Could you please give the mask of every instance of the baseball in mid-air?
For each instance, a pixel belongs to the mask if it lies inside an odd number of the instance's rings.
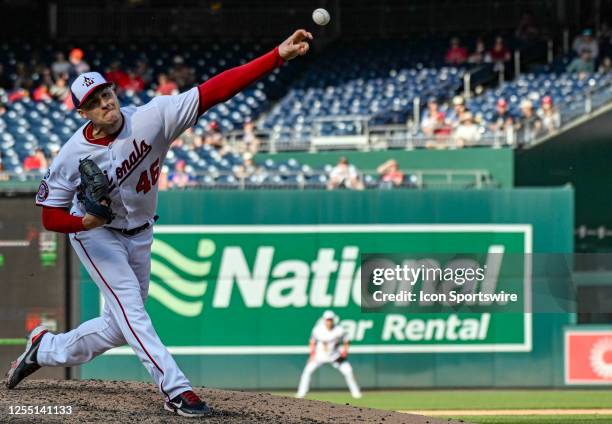
[[[329,12],[325,9],[323,8],[319,8],[315,10],[314,9],[312,16],[313,21],[318,25],[322,26],[327,25],[330,21],[330,16]]]

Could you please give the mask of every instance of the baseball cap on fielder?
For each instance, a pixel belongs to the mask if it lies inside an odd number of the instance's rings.
[[[88,72],[79,75],[73,82],[71,85],[71,89],[72,99],[75,106],[78,109],[96,89],[112,85],[112,83],[107,81],[99,72]]]
[[[326,319],[330,319],[335,320],[336,316],[334,312],[330,310],[326,310],[323,315],[323,319],[328,320]]]

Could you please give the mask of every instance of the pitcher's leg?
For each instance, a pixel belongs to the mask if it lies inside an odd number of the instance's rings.
[[[88,320],[69,332],[58,334],[47,333],[43,337],[38,351],[37,362],[42,366],[71,366],[78,365],[88,362],[97,356],[112,348],[126,344],[120,328],[111,315],[110,309],[105,305],[104,314],[100,317]]]
[[[129,264],[139,282],[141,296],[143,303],[147,300],[150,280],[151,264],[151,247],[153,240],[153,231],[152,227],[134,236],[125,239],[129,248]],[[170,387],[179,387],[190,388],[191,384],[170,354],[163,357],[169,359],[168,361],[161,360],[160,366],[164,369],[165,374],[164,379],[165,384]],[[165,346],[163,350],[167,351]]]
[[[71,238],[76,251],[87,270],[100,289],[125,339],[135,352],[166,398],[172,398],[185,391],[191,389],[191,385],[182,374],[172,357],[159,338],[145,309],[141,295],[139,282],[128,262],[128,254],[124,246],[110,230],[100,229],[101,234],[78,233]]]

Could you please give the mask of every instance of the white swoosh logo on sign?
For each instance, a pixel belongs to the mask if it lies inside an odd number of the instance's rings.
[[[156,238],[152,246],[152,253],[161,256],[169,262],[175,267],[180,269],[192,275],[201,277],[207,275],[210,271],[211,266],[210,261],[201,262],[190,259],[185,256],[168,244]]]
[[[156,276],[172,289],[181,294],[192,297],[201,297],[205,292],[207,284],[205,281],[197,283],[186,280],[181,277],[172,270],[163,264],[155,260],[152,260],[151,265],[151,274]]]
[[[191,317],[198,316],[203,308],[203,297],[206,291],[208,283],[201,278],[209,274],[211,267],[211,261],[198,261],[187,257],[167,243],[155,238],[152,248],[152,253],[164,259],[167,264],[157,259],[151,259],[151,279],[149,289],[149,295],[154,299],[173,312],[179,315]],[[207,239],[203,239],[199,241],[197,252],[198,256],[205,258],[211,257],[215,250],[214,241]],[[178,272],[187,277],[183,278]],[[181,296],[189,298],[184,300]]]
[[[182,300],[175,296],[158,284],[151,281],[149,289],[149,295],[170,310],[176,314],[188,317],[194,317],[199,315],[203,308],[203,301],[188,302]]]

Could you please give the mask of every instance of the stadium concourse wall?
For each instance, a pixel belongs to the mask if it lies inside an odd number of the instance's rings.
[[[411,252],[421,257],[434,253],[485,253],[494,245],[508,253],[572,253],[573,191],[567,188],[476,190],[411,190],[355,192],[347,191],[177,191],[160,193],[158,212],[161,218],[155,228],[151,281],[147,308],[160,336],[195,385],[247,389],[294,389],[308,356],[307,344],[312,327],[325,309],[334,309],[353,338],[350,360],[363,388],[452,387],[555,387],[563,385],[562,326],[574,323],[573,314],[563,311],[542,314],[514,313],[471,314],[471,325],[479,331],[454,337],[436,331],[434,336],[405,340],[402,324],[420,319],[425,326],[433,318],[445,325],[453,314],[416,312],[411,314],[365,313],[361,311],[358,262],[360,253],[387,252]],[[127,346],[115,349],[80,367],[81,378],[150,380],[145,370]],[[99,293],[87,274],[81,272],[81,321],[96,317],[102,308]],[[313,388],[344,388],[340,374],[330,368],[318,371],[313,380]],[[525,282],[521,295],[532,294],[527,284],[528,269],[518,268]],[[401,331],[388,331],[389,318],[399,327]],[[550,219],[549,210],[558,211],[554,221]],[[464,326],[470,317],[459,316]]]
[[[295,152],[283,152],[274,154],[260,153],[256,158],[258,162],[269,158],[279,162],[294,158],[299,162],[316,168],[320,168],[328,164],[335,165],[341,156],[346,156],[350,162],[361,170],[376,170],[379,165],[392,158],[397,160],[401,169],[407,172],[411,170],[473,170],[477,169],[489,171],[493,181],[503,188],[512,188],[514,183],[514,164],[513,149],[508,149],[474,148],[470,149],[446,150],[433,151],[424,149],[414,150],[391,150],[362,152],[353,150],[341,151],[323,151],[315,153]]]
[[[523,150],[517,150],[515,154],[515,186],[526,187],[572,185],[575,191],[575,210],[576,218],[575,227],[585,226],[589,229],[595,229],[599,227],[612,228],[612,198],[609,194],[611,185],[610,176],[612,149],[611,137],[612,131],[612,106],[608,106],[600,113],[593,117],[585,120],[544,142]],[[610,251],[612,243],[610,238],[591,237],[576,241],[576,252]]]

